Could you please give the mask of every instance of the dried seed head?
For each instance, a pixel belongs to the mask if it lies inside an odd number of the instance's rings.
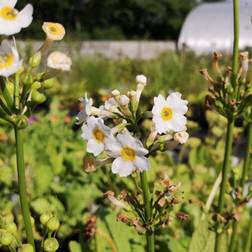
[[[210,83],[214,83],[214,82],[213,78],[209,75],[208,70],[205,68],[200,70],[200,74],[204,77],[204,79],[210,82]]]
[[[117,220],[122,222],[126,224],[127,225],[132,226],[133,225],[132,221],[129,217],[122,213],[119,213],[117,216]]]
[[[97,221],[97,217],[94,215],[92,215],[88,220],[84,228],[84,236],[86,240],[89,240],[93,238],[96,232],[97,227],[96,223]]]
[[[176,218],[181,221],[184,221],[188,219],[188,214],[184,212],[179,212],[176,214]]]
[[[88,173],[92,172],[96,170],[96,164],[94,158],[93,158],[89,156],[85,156],[83,159],[83,165],[84,171]]]

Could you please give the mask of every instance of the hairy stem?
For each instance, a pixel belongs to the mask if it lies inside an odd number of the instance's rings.
[[[29,243],[35,248],[33,234],[30,215],[30,211],[27,197],[26,192],[25,170],[24,163],[23,137],[22,132],[22,131],[23,130],[17,129],[15,126],[14,131],[15,129],[16,147],[16,156],[17,162],[18,180],[19,194],[22,212],[22,214],[24,222],[26,234],[28,242]]]
[[[152,213],[151,200],[148,182],[147,175],[148,174],[144,171],[143,173],[142,171],[140,175],[141,179],[141,186],[143,191],[144,197],[145,214],[145,218],[147,226],[149,225],[152,218]],[[146,251],[149,252],[153,252],[155,251],[154,247],[155,243],[154,238],[154,230],[150,230],[148,227],[148,229],[146,232],[146,239],[147,245]]]

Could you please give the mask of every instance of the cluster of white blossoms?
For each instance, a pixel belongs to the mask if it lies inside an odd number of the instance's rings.
[[[182,99],[180,93],[176,92],[171,93],[166,99],[161,95],[154,98],[154,105],[151,112],[144,113],[140,108],[139,104],[142,92],[147,84],[147,78],[143,75],[136,76],[137,89],[127,92],[127,94],[122,94],[117,90],[113,90],[109,98],[100,107],[95,107],[93,103],[93,99],[86,97],[80,99],[83,109],[77,114],[77,124],[82,124],[82,137],[87,143],[87,152],[93,154],[96,158],[100,155],[107,158],[104,163],[108,163],[107,160],[112,160],[112,172],[120,176],[125,177],[136,171],[140,172],[148,170],[150,166],[148,157],[157,146],[164,141],[173,140],[182,144],[186,142],[189,136],[186,130],[186,124],[187,120],[184,114],[188,111],[187,101]],[[151,114],[153,126],[147,137],[142,134],[141,124],[141,120],[149,119]],[[91,161],[90,156],[85,160],[91,162],[89,166],[93,166],[95,162]]]
[[[28,27],[31,23],[33,19],[33,7],[31,4],[27,4],[20,12],[15,7],[17,0],[0,0],[0,35],[9,36],[14,35],[20,32],[24,28]],[[7,78],[12,75],[16,73],[21,67],[24,61],[20,60],[19,54],[16,47],[15,39],[12,40],[6,39],[1,42],[0,51],[0,75]],[[42,28],[46,34],[46,39],[43,45],[40,49],[39,52],[43,54],[49,47],[53,41],[63,39],[65,32],[64,27],[60,24],[56,23],[44,22]],[[63,53],[58,52],[54,52],[49,55],[47,62],[48,69],[51,69],[61,71],[69,71],[72,63],[70,58]]]

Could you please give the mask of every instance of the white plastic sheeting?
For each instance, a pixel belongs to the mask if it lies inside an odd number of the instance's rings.
[[[196,54],[203,54],[215,51],[222,51],[231,52],[233,43],[233,4],[231,0],[226,0],[228,1],[217,3],[206,3],[200,5],[190,12],[183,25],[178,42],[178,49],[187,48],[196,52]],[[252,47],[252,0],[240,0],[240,49],[247,47]]]

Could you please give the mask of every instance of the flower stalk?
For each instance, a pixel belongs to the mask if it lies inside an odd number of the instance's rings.
[[[26,234],[28,242],[29,243],[35,248],[35,247],[32,228],[31,221],[30,212],[26,190],[25,170],[24,163],[24,158],[23,141],[23,137],[22,130],[15,127],[14,130],[15,130],[16,148],[17,172],[18,170],[18,182],[19,194],[22,212]]]
[[[244,165],[243,166],[242,175],[240,183],[241,189],[241,191],[244,195],[244,187],[247,174],[248,170],[249,170],[251,155],[250,150],[252,146],[252,125],[251,121],[248,125],[248,135],[246,148],[245,153]],[[235,221],[232,226],[232,234],[229,249],[230,252],[233,252],[235,248],[236,241],[238,229],[238,223],[239,222]],[[252,229],[252,223],[249,227],[249,230]],[[247,237],[251,237],[251,234],[250,236]]]
[[[149,226],[152,218],[152,210],[150,193],[148,181],[147,174],[146,172],[141,172],[143,173],[140,173],[141,182],[141,186],[143,191],[144,201],[145,214],[145,218],[147,226]],[[154,246],[155,246],[154,235],[154,230],[148,228],[146,232],[146,243],[147,241],[146,247],[147,245],[146,251],[149,252],[153,252],[155,251]]]
[[[229,171],[230,167],[230,159],[232,151],[233,136],[234,120],[233,115],[228,117],[227,131],[225,149],[225,153],[223,165],[222,170],[222,179],[219,198],[218,203],[218,213],[221,214],[223,210],[224,206],[224,198],[227,181]],[[237,94],[237,77],[239,65],[239,0],[233,0],[233,12],[234,36],[233,47],[232,70],[232,85],[234,89],[234,97],[231,98],[236,98]],[[222,252],[221,244],[223,244],[222,239],[223,234],[220,228],[220,224],[221,223],[217,224],[215,244],[215,252]]]

